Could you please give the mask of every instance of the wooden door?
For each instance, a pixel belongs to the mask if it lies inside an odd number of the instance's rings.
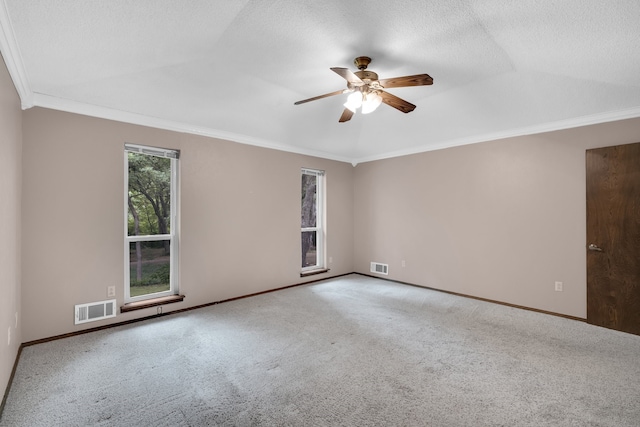
[[[587,321],[592,324],[635,334],[640,335],[640,143],[589,150],[586,153],[587,227]]]

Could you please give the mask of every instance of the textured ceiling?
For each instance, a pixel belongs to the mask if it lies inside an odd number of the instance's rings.
[[[640,0],[562,0],[427,0],[371,1],[229,0],[144,0],[0,0],[0,47],[25,108],[35,105],[199,134],[356,163],[364,161],[505,137],[640,116]],[[354,68],[353,58],[364,55],[374,59],[368,68],[385,78],[428,72],[434,78],[434,85],[388,90],[418,107],[408,115],[384,105],[370,115],[356,114],[350,122],[338,123],[347,94],[294,106],[295,101],[345,88],[345,81],[328,67]]]

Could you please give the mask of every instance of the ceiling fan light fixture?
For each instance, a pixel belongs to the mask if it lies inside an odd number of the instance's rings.
[[[344,105],[344,107],[355,113],[357,109],[361,107],[363,103],[363,94],[359,91],[355,91],[348,96],[347,101]]]
[[[364,96],[365,99],[363,100],[362,105],[361,114],[368,114],[376,110],[382,102],[382,97],[374,91]]]

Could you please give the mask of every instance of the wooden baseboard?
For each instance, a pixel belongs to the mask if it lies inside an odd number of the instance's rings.
[[[125,325],[163,316],[181,313],[218,304],[269,293],[278,291],[290,288],[354,274],[388,281],[397,283],[436,291],[458,296],[487,302],[546,314],[565,318],[578,321],[586,322],[586,319],[514,304],[443,290],[415,284],[357,272],[352,272],[333,276],[320,278],[316,280],[309,281],[245,295],[195,306],[125,321],[55,336],[47,338],[26,342],[21,345],[19,355],[23,346],[28,346],[97,331]]]
[[[13,381],[17,368],[24,344],[21,344],[18,349],[11,373],[7,384],[5,390],[2,400],[0,404],[0,421],[2,418],[2,416],[5,406]]]
[[[465,294],[444,290],[397,280],[356,272],[355,274],[388,281],[392,282],[431,290],[448,294],[477,300],[501,305],[545,314],[577,321],[586,322],[586,319],[554,312],[509,303]]]
[[[68,333],[31,341],[23,343],[22,346],[29,346],[70,337],[98,331],[134,323],[154,318],[181,313],[218,304],[269,293],[322,281],[349,275],[354,273],[346,273],[329,277],[325,277],[314,280],[294,284],[268,290],[227,299],[203,304],[167,312],[152,315],[115,323]]]

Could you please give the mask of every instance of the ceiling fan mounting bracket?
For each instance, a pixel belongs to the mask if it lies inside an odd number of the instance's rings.
[[[358,69],[362,71],[366,69],[370,63],[371,62],[371,58],[366,56],[361,56],[354,59],[354,63]]]

